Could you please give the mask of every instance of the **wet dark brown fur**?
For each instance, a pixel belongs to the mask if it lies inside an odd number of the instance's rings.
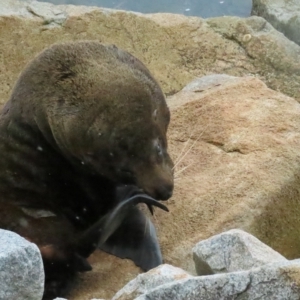
[[[0,228],[14,231],[37,244],[42,254],[46,276],[46,288],[44,299],[64,295],[75,273],[90,270],[86,259],[97,246],[101,238],[100,248],[121,257],[129,257],[146,270],[156,266],[162,261],[154,227],[134,205],[132,194],[144,193],[156,199],[165,200],[172,196],[173,184],[172,162],[167,152],[166,133],[170,116],[162,91],[147,69],[138,59],[114,46],[105,46],[97,42],[89,41],[55,45],[44,51],[31,62],[20,76],[7,103],[0,115]],[[142,196],[138,202],[156,205]],[[91,230],[95,224],[100,228],[100,232]],[[106,233],[107,239],[103,239],[101,231]]]

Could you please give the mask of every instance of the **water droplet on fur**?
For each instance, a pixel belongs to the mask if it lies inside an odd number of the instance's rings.
[[[37,149],[39,151],[43,151],[43,148],[40,146],[38,146]]]
[[[155,121],[157,118],[157,109],[155,109],[153,113],[153,117]]]
[[[24,218],[20,218],[19,223],[22,227],[28,227],[28,221]]]
[[[81,164],[84,165],[85,164],[84,161],[81,161]]]

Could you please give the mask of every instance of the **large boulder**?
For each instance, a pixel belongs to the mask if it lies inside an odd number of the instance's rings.
[[[194,244],[215,234],[233,228],[240,228],[252,234],[287,258],[298,258],[300,251],[300,217],[300,201],[299,197],[300,185],[300,104],[294,99],[269,89],[265,84],[256,78],[250,77],[238,78],[218,75],[201,78],[175,95],[168,98],[172,119],[169,131],[169,146],[175,162],[175,194],[169,202],[170,214],[157,213],[160,237],[167,263],[172,263],[192,272],[193,264],[188,267],[186,254]]]
[[[7,100],[19,73],[32,58],[45,47],[57,42],[85,39],[99,40],[105,43],[112,43],[129,51],[143,61],[150,69],[161,84],[166,94],[172,94],[178,91],[194,78],[214,73],[225,73],[236,76],[253,75],[257,76],[274,89],[279,90],[300,100],[300,48],[283,36],[262,18],[254,17],[244,19],[236,17],[224,17],[208,19],[168,14],[155,14],[145,15],[136,13],[91,7],[64,5],[57,6],[47,3],[43,3],[31,0],[1,0],[0,13],[0,104]]]
[[[44,289],[44,273],[43,264],[40,252],[38,248],[35,244],[29,242],[15,233],[0,229],[0,299],[13,299],[36,300],[41,300]]]
[[[282,0],[253,0],[252,15],[260,16],[264,18],[274,26],[277,30],[281,32],[291,40],[300,45],[300,2],[297,0],[288,0],[290,1]]]

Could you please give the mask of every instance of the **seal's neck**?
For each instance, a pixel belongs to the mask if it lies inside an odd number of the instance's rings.
[[[82,173],[80,169],[73,165],[58,152],[44,137],[37,127],[30,126],[29,124],[2,115],[0,121],[0,201],[15,201],[22,205],[34,207],[43,207],[55,212],[60,212],[68,215],[75,216],[82,213],[82,205],[90,210],[89,216],[91,220],[89,222],[99,217],[99,212],[104,213],[113,205],[115,187],[114,183],[98,176]]]
[[[12,190],[12,188],[21,192],[36,194],[44,194],[48,188],[54,175],[55,170],[63,167],[63,159],[57,155],[50,145],[45,140],[38,131],[21,121],[12,119],[2,115],[0,122],[0,192],[6,189]]]

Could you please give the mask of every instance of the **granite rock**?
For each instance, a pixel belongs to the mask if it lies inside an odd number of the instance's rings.
[[[169,265],[166,264],[158,266],[157,268],[151,270],[146,273],[138,275],[136,278],[131,281],[120,290],[111,300],[129,300],[134,299],[150,290],[166,283],[174,282],[179,280],[189,278],[193,278],[188,273],[179,268]]]
[[[261,299],[284,300],[299,300],[300,286],[300,260],[286,261],[268,264],[248,271],[244,271],[206,276],[202,276],[181,280],[177,282],[163,285],[152,290],[134,299],[139,300],[163,300],[167,299],[178,300],[197,300],[201,299],[210,300],[229,300],[233,299],[238,300],[252,300]]]
[[[232,229],[200,242],[193,248],[193,257],[198,275],[203,275],[232,272],[246,270],[264,265],[272,262],[281,261],[287,261],[284,257],[274,250],[260,241],[252,235],[244,231],[237,229]]]
[[[0,229],[0,299],[11,299],[34,300],[41,300],[44,289],[44,273],[43,264],[40,252],[38,248],[35,244],[29,242],[15,233]]]

